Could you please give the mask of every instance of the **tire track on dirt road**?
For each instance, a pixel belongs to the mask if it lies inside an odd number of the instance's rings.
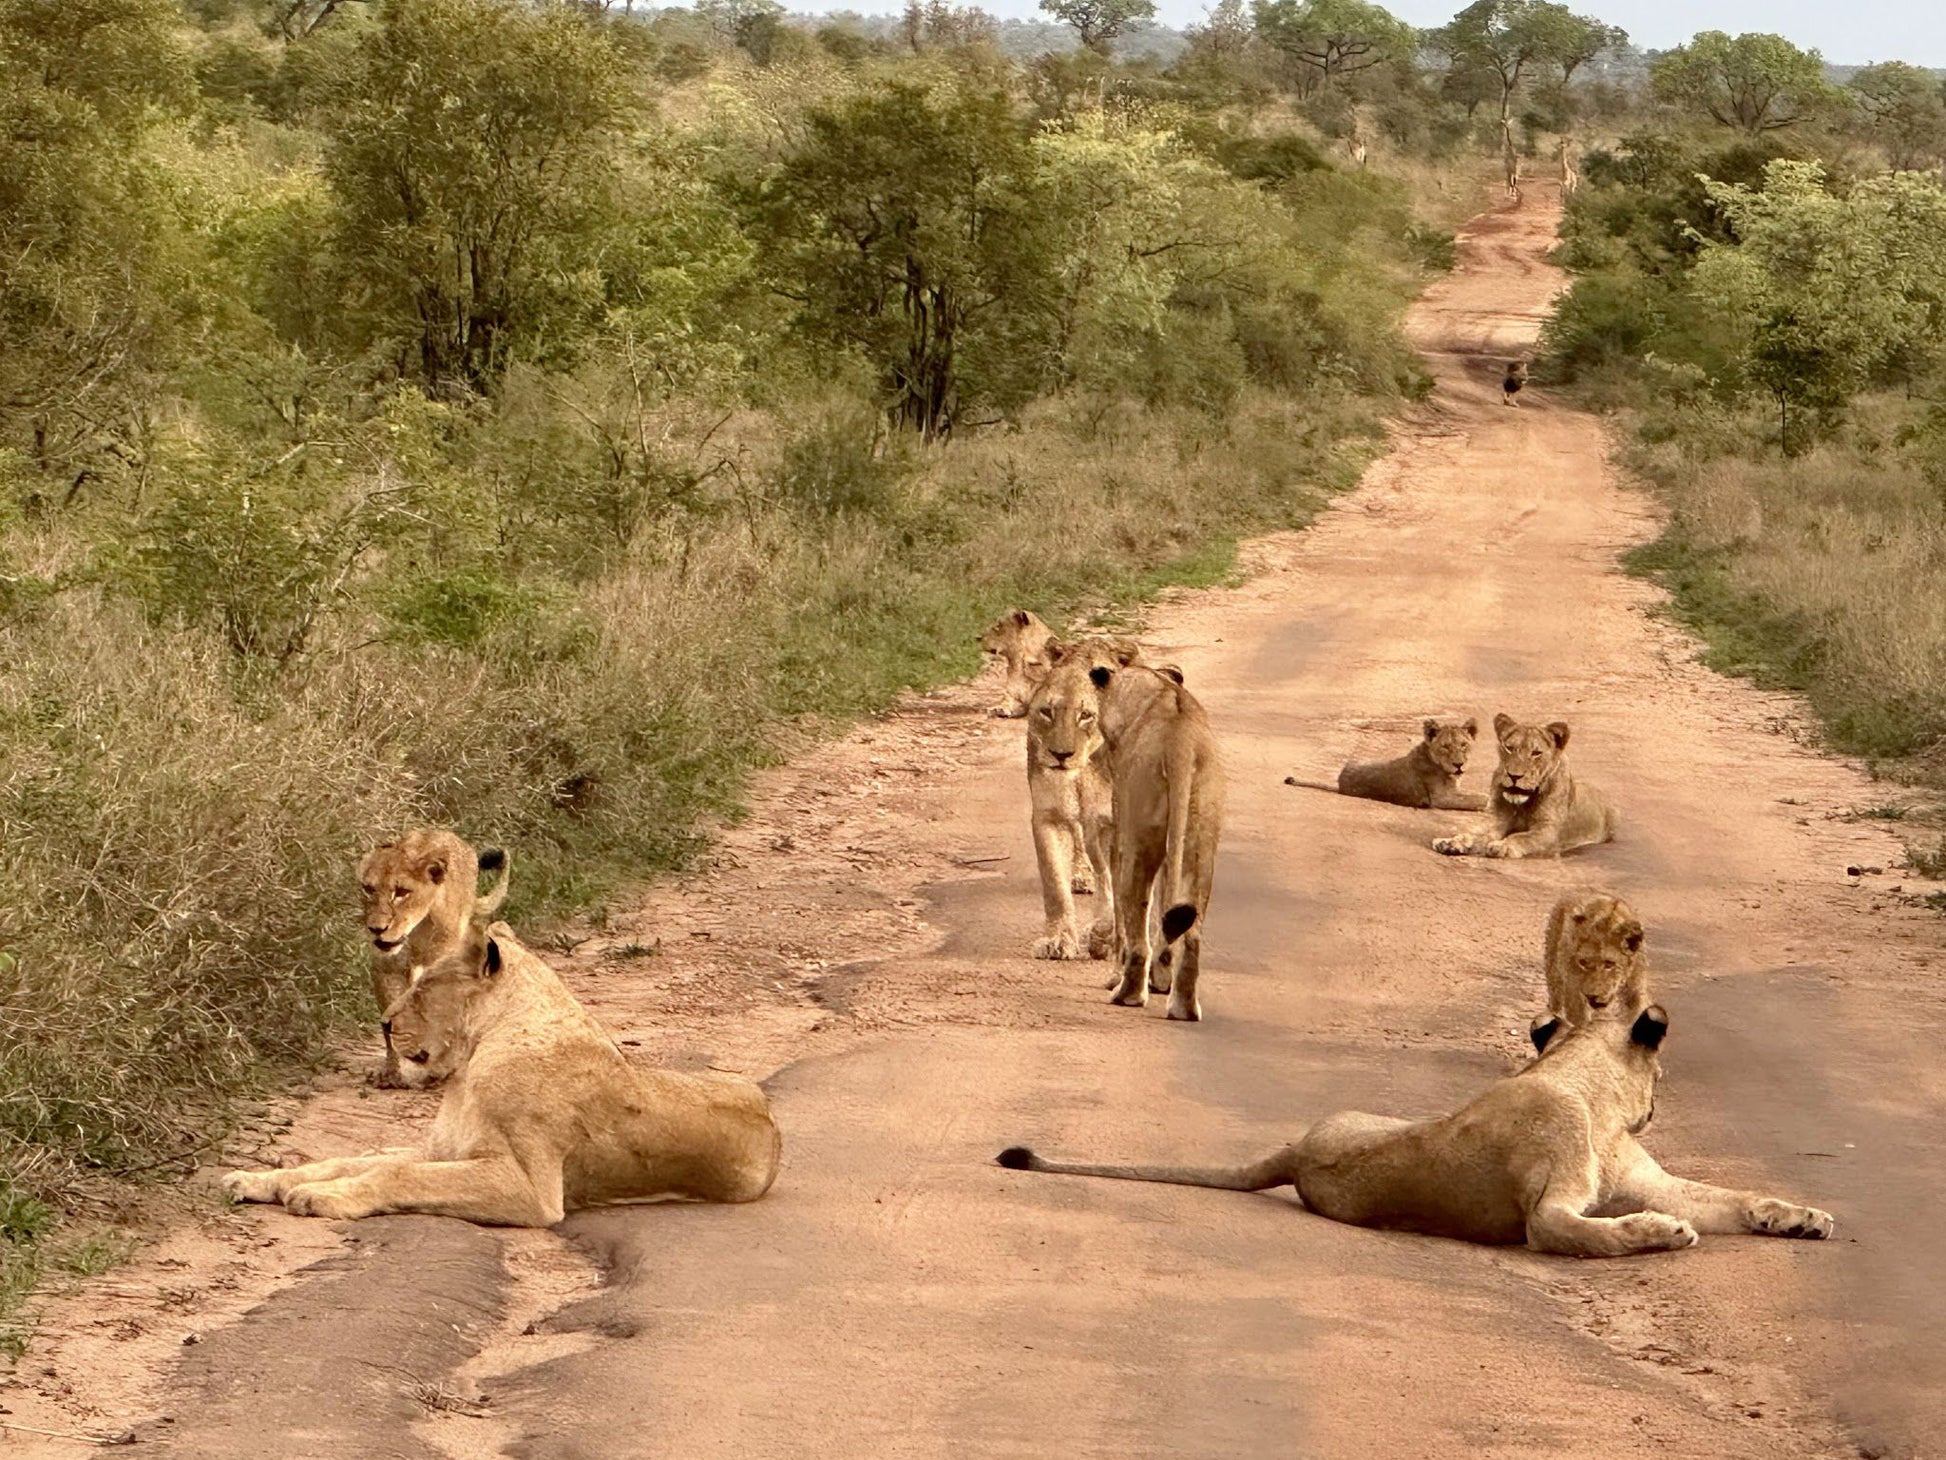
[[[1228,760],[1231,812],[1208,930],[1202,1026],[1106,1005],[1100,965],[1031,962],[1038,904],[1016,725],[982,719],[973,687],[931,695],[772,774],[708,872],[665,890],[563,964],[573,986],[648,1057],[766,1072],[786,1138],[785,1173],[760,1204],[580,1213],[562,1226],[609,1274],[599,1292],[510,1281],[463,1338],[482,1352],[448,1379],[450,1342],[418,1377],[486,1401],[474,1414],[432,1405],[406,1442],[445,1456],[1387,1455],[1792,1456],[1924,1454],[1946,1428],[1946,1226],[1936,1218],[1945,1091],[1937,919],[1877,900],[1842,870],[1897,854],[1884,832],[1834,817],[1872,796],[1860,774],[1777,733],[1802,707],[1709,674],[1614,562],[1655,520],[1607,467],[1598,424],[1531,389],[1517,411],[1498,403],[1498,360],[1527,349],[1560,279],[1544,264],[1557,213],[1535,188],[1523,208],[1483,214],[1410,319],[1439,383],[1386,458],[1310,530],[1248,544],[1242,586],[1172,596],[1149,625],[1209,708]],[[1641,911],[1673,1031],[1652,1150],[1677,1173],[1760,1186],[1834,1210],[1840,1239],[1826,1245],[1725,1237],[1664,1257],[1588,1263],[1332,1225],[1289,1199],[1033,1176],[989,1164],[1004,1143],[1139,1159],[1256,1155],[1330,1110],[1443,1111],[1521,1059],[1546,910],[1564,887],[1611,884]],[[1576,768],[1621,804],[1621,839],[1558,864],[1443,860],[1426,844],[1460,820],[1284,788],[1285,773],[1328,774],[1350,753],[1393,752],[1426,713],[1569,719]],[[273,1375],[256,1368],[253,1422],[198,1422],[180,1384],[161,1393],[178,1422],[141,1431],[171,1453],[215,1457],[304,1449],[305,1421],[382,1362],[347,1331]],[[321,1280],[304,1278],[207,1342],[199,1382],[254,1346]],[[412,1307],[415,1274],[378,1254],[336,1275]],[[297,1127],[312,1155],[333,1149],[317,1106]],[[247,1219],[271,1242],[301,1220],[271,1211]],[[529,1272],[541,1233],[498,1238]],[[456,1223],[388,1218],[460,1241]]]

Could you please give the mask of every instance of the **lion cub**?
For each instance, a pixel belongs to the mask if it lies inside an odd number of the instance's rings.
[[[1489,805],[1495,821],[1495,832],[1437,838],[1431,846],[1442,854],[1514,858],[1560,855],[1575,848],[1612,841],[1618,817],[1601,793],[1575,780],[1565,755],[1571,729],[1560,720],[1544,726],[1521,724],[1504,713],[1495,716],[1494,727],[1499,743],[1499,764],[1493,779]]]
[[[1539,1050],[1564,1026],[1574,1028],[1601,1018],[1632,1019],[1649,1001],[1643,926],[1627,902],[1606,891],[1586,890],[1563,894],[1551,911],[1546,930],[1544,962],[1548,999],[1547,1012],[1536,1018],[1530,1032]]]
[[[1095,666],[1126,667],[1140,659],[1140,647],[1126,638],[1089,638],[1070,644],[1055,642],[1047,650],[1049,668],[1029,700],[1025,745],[1031,821],[1043,900],[1044,930],[1031,951],[1037,959],[1068,959],[1106,956],[1115,926],[1110,849],[1113,843],[1112,787],[1101,751],[1099,692],[1088,675]],[[1098,890],[1101,898],[1094,924],[1084,944],[1077,927],[1073,894]]]
[[[979,645],[988,655],[1004,660],[1005,672],[1001,701],[987,710],[989,715],[1000,718],[1021,718],[1027,714],[1029,702],[1035,687],[1049,670],[1048,651],[1057,638],[1039,616],[1025,609],[1014,609],[1005,614],[979,637]]]
[[[1193,1021],[1202,1018],[1198,993],[1201,933],[1212,885],[1226,784],[1213,735],[1201,703],[1183,687],[1179,671],[1136,665],[1121,668],[1097,664],[1088,675],[1100,695],[1100,725],[1111,783],[1114,828],[1113,885],[1118,976],[1109,1001],[1140,1008],[1151,990],[1169,993],[1168,1018]],[[1162,945],[1151,950],[1148,927],[1151,893],[1157,898]]]
[[[1336,785],[1287,776],[1285,785],[1325,790],[1411,808],[1480,811],[1488,805],[1484,796],[1459,791],[1458,783],[1478,732],[1477,720],[1443,720],[1428,718],[1423,723],[1423,737],[1406,754],[1387,761],[1347,764],[1341,769]]]
[[[489,918],[506,898],[511,863],[505,852],[491,847],[478,853],[450,830],[422,829],[376,846],[360,860],[357,870],[363,896],[365,926],[373,948],[371,974],[374,997],[380,1012],[391,1006],[409,986],[415,973],[435,962],[458,944],[475,918]],[[397,1061],[388,1040],[384,1058],[373,1080],[381,1087],[398,1088],[401,1082]],[[476,895],[481,868],[501,872],[495,884],[485,896]]]
[[[1295,1142],[1257,1162],[1225,1167],[1143,1166],[1048,1160],[1021,1146],[1000,1152],[997,1163],[1010,1169],[1111,1177],[1251,1192],[1294,1184],[1306,1208],[1332,1220],[1375,1228],[1418,1232],[1483,1243],[1523,1243],[1537,1251],[1587,1257],[1618,1256],[1687,1248],[1703,1234],[1736,1233],[1822,1239],[1834,1229],[1829,1213],[1772,1197],[1685,1180],[1665,1172],[1636,1139],[1653,1117],[1667,1015],[1653,1005],[1631,1020],[1599,1020],[1542,1042],[1541,1055],[1518,1073],[1499,1080],[1451,1116],[1417,1121],[1352,1112],[1328,1116]]]
[[[778,1172],[781,1142],[762,1089],[746,1078],[720,1074],[695,1075],[634,1067],[545,962],[517,942],[505,924],[470,928],[453,952],[418,977],[387,1011],[387,1026],[409,1085],[447,1080],[440,1109],[419,1148],[322,1161],[286,1169],[230,1173],[223,1188],[238,1201],[279,1202],[296,1214],[351,1219],[391,1212],[429,1213],[494,1225],[548,1227],[580,1208],[675,1199],[746,1203],[765,1194]]]

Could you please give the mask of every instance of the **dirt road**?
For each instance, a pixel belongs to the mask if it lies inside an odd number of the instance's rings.
[[[759,1205],[584,1213],[561,1229],[610,1274],[600,1288],[552,1234],[491,1234],[426,1218],[354,1224],[357,1244],[199,1344],[167,1383],[124,1393],[170,1421],[137,1426],[167,1453],[533,1457],[1227,1455],[1882,1456],[1946,1452],[1946,1287],[1939,921],[1889,895],[1893,841],[1841,813],[1881,798],[1861,775],[1797,743],[1798,705],[1709,675],[1614,560],[1654,523],[1607,467],[1597,423],[1531,390],[1518,411],[1500,406],[1494,362],[1530,342],[1559,279],[1543,264],[1556,214],[1531,193],[1525,209],[1484,214],[1411,320],[1440,384],[1387,459],[1311,531],[1250,544],[1242,587],[1179,596],[1149,623],[1211,711],[1229,760],[1230,816],[1207,937],[1201,1026],[1106,1005],[1100,965],[1029,961],[1038,908],[1016,724],[982,719],[980,688],[943,691],[777,772],[711,868],[564,962],[576,985],[645,1056],[766,1072],[787,1137],[785,1175]],[[1772,1189],[1834,1210],[1839,1234],[1826,1245],[1723,1237],[1671,1256],[1594,1264],[1334,1226],[1279,1195],[1251,1196],[1009,1173],[989,1163],[1002,1144],[1137,1158],[1254,1156],[1339,1107],[1413,1114],[1443,1111],[1519,1061],[1537,996],[1541,923],[1561,888],[1613,885],[1642,911],[1672,1032],[1652,1149],[1676,1172]],[[1557,864],[1445,860],[1426,843],[1465,818],[1384,808],[1280,784],[1407,743],[1423,715],[1500,711],[1572,722],[1574,764],[1624,808],[1618,842]],[[375,1105],[341,1089],[308,1112],[288,1140],[317,1156],[366,1134]],[[306,1223],[271,1212],[234,1219],[273,1248]]]

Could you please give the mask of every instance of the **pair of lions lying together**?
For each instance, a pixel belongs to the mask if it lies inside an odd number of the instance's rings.
[[[1001,1151],[997,1163],[1011,1169],[1132,1179],[1251,1192],[1293,1185],[1306,1208],[1343,1223],[1499,1244],[1522,1243],[1537,1251],[1588,1257],[1628,1255],[1690,1247],[1704,1234],[1740,1233],[1818,1239],[1830,1236],[1834,1219],[1823,1211],[1775,1198],[1686,1180],[1665,1172],[1637,1140],[1652,1119],[1668,1015],[1649,999],[1640,925],[1626,903],[1608,893],[1564,896],[1550,915],[1545,949],[1549,1009],[1533,1023],[1536,1058],[1447,1117],[1415,1121],[1348,1111],[1323,1119],[1296,1141],[1257,1161],[1230,1167],[1150,1166],[1049,1160],[1022,1146]]]
[[[1425,720],[1423,737],[1408,753],[1388,761],[1345,765],[1335,785],[1288,776],[1284,784],[1323,790],[1420,809],[1491,810],[1494,830],[1435,839],[1433,849],[1444,854],[1512,858],[1553,856],[1613,839],[1618,818],[1602,793],[1575,778],[1565,756],[1571,728],[1560,720],[1545,725],[1525,724],[1502,712],[1493,721],[1500,756],[1488,798],[1461,792],[1457,787],[1478,731],[1477,720]]]
[[[1026,718],[1025,750],[1031,821],[1044,906],[1044,930],[1032,949],[1037,959],[1112,958],[1111,1003],[1143,1007],[1151,991],[1167,994],[1169,1019],[1199,1021],[1200,943],[1222,823],[1224,776],[1207,715],[1176,667],[1144,664],[1140,646],[1125,638],[1092,637],[1062,642],[1032,612],[1015,609],[981,636],[981,646],[1006,662],[1005,697],[991,714]],[[1074,893],[1097,894],[1098,915],[1084,936],[1078,924]]]
[[[421,1146],[226,1176],[224,1189],[237,1200],[280,1203],[298,1214],[343,1218],[398,1212],[440,1214],[493,1225],[546,1226],[583,1207],[671,1200],[750,1202],[766,1193],[778,1171],[782,1143],[761,1088],[740,1076],[647,1070],[634,1066],[546,963],[519,943],[505,924],[482,925],[506,893],[506,874],[485,898],[475,893],[479,866],[505,865],[502,853],[479,854],[449,831],[421,831],[375,849],[360,864],[386,1050],[378,1082],[417,1088],[445,1081],[442,1105]]]

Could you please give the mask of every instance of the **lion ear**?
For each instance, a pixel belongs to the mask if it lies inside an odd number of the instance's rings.
[[[483,974],[489,978],[496,976],[501,970],[503,963],[501,952],[497,940],[489,937],[486,942],[484,951]]]
[[[1073,654],[1074,646],[1058,640],[1053,640],[1048,643],[1045,651],[1047,666],[1050,668],[1057,667]]]
[[[1504,738],[1509,731],[1516,727],[1517,723],[1512,716],[1502,712],[1495,715],[1493,723],[1495,732],[1498,737]]]
[[[1557,749],[1564,749],[1570,738],[1570,727],[1565,721],[1556,721],[1550,723],[1545,729]]]
[[[1123,638],[1114,638],[1109,641],[1113,656],[1120,667],[1127,667],[1138,662],[1141,656],[1141,647],[1135,640]]]
[[[1425,739],[1432,740],[1437,736],[1439,729],[1439,724],[1437,720],[1430,718],[1423,721],[1423,730]]]
[[[1669,1021],[1665,1010],[1659,1005],[1651,1005],[1638,1016],[1631,1029],[1630,1036],[1632,1042],[1652,1050],[1658,1049],[1665,1037],[1669,1027]]]
[[[1021,628],[1026,628],[1032,623],[1033,615],[1029,611],[1022,609],[1014,609],[1011,614],[1014,623]]]
[[[1473,739],[1477,737],[1478,731],[1478,720],[1470,716],[1465,722],[1463,727],[1468,738]]]
[[[1162,664],[1154,667],[1156,673],[1181,687],[1185,683],[1183,672],[1180,667],[1173,664]]]
[[[1544,1053],[1549,1043],[1563,1026],[1563,1021],[1558,1017],[1550,1015],[1536,1017],[1530,1027],[1530,1037],[1537,1054]]]
[[[436,859],[426,864],[424,874],[428,880],[436,884],[440,883],[444,880],[446,869],[445,861]]]
[[[1098,690],[1107,688],[1114,676],[1115,671],[1107,666],[1097,665],[1089,670],[1089,678],[1091,682]]]
[[[1622,942],[1629,952],[1635,952],[1639,950],[1644,938],[1644,929],[1640,923],[1631,921],[1624,924],[1621,930]]]

